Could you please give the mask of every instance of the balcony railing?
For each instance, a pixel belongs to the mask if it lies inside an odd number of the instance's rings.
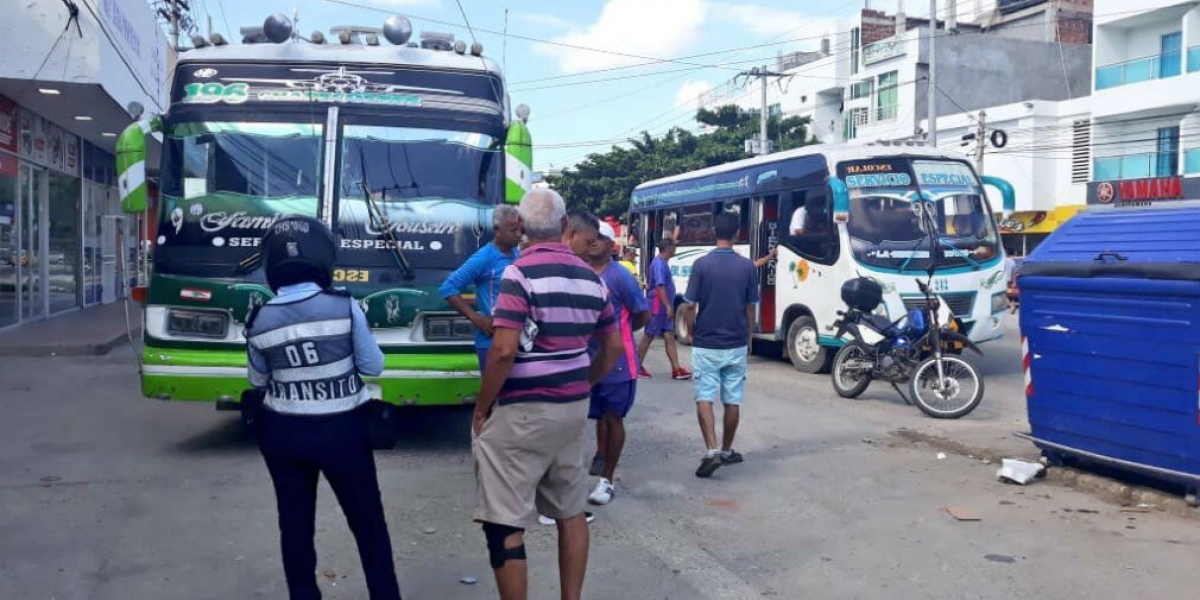
[[[1200,147],[1186,152],[1184,158],[1185,164],[1184,169],[1186,174],[1200,174]]]
[[[1098,158],[1094,159],[1093,180],[1098,181],[1132,179],[1178,175],[1177,154],[1163,153],[1144,153],[1114,157]],[[1200,172],[1200,152],[1194,159],[1198,172]]]
[[[1096,73],[1095,86],[1097,90],[1102,90],[1125,85],[1157,79],[1167,78],[1179,75],[1181,71],[1183,55],[1179,52],[1169,52],[1151,57],[1124,62],[1097,68]],[[1191,59],[1191,51],[1189,51],[1189,63]]]
[[[898,105],[892,104],[894,105],[881,106],[876,109],[876,121],[891,121],[896,119],[898,115]]]
[[[1188,72],[1195,72],[1200,71],[1200,46],[1193,46],[1188,51],[1188,55],[1187,59],[1188,63]]]

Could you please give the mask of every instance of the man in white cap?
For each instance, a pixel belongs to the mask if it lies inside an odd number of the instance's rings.
[[[589,414],[589,418],[597,421],[597,451],[589,474],[601,477],[589,497],[589,502],[598,505],[608,504],[614,496],[615,469],[625,442],[625,430],[623,422],[634,402],[639,365],[633,332],[643,328],[650,318],[648,303],[636,279],[623,267],[612,259],[616,235],[610,224],[599,220],[596,239],[590,245],[584,258],[605,284],[617,323],[623,354],[609,373],[592,387]],[[594,355],[600,352],[600,342],[594,339],[588,350]]]

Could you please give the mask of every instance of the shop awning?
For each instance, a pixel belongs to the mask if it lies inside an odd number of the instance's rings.
[[[1086,205],[1066,205],[1057,207],[1051,211],[1021,211],[1015,212],[999,222],[1000,234],[1047,234],[1052,232],[1078,212],[1084,209]]]

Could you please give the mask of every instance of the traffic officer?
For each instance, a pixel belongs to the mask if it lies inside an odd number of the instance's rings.
[[[247,317],[246,332],[250,382],[263,396],[263,409],[258,419],[260,447],[276,491],[284,570],[291,600],[313,600],[321,597],[316,581],[315,522],[318,476],[322,472],[335,493],[357,543],[371,600],[400,600],[389,535],[380,496],[368,426],[368,394],[361,376],[380,375],[384,359],[362,311],[347,291],[330,288],[336,253],[335,239],[327,227],[317,219],[296,216],[279,219],[268,231],[261,245],[267,281],[277,296]]]

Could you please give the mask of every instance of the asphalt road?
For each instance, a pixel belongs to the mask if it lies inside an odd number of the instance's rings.
[[[1131,514],[1088,494],[1042,480],[1025,488],[995,482],[996,465],[953,454],[939,460],[938,450],[892,434],[901,427],[1019,456],[1033,449],[1010,433],[1026,429],[1016,336],[986,347],[987,396],[978,411],[956,422],[933,421],[880,385],[855,402],[836,398],[826,376],[801,375],[779,359],[755,356],[738,445],[747,462],[720,469],[710,481],[693,476],[702,449],[688,383],[658,378],[641,382],[614,503],[597,509],[585,598],[601,599],[891,598],[898,599],[1011,599],[1195,598],[1200,586],[1200,519],[1157,512]],[[0,375],[0,598],[63,600],[285,598],[272,488],[257,450],[234,416],[203,405],[142,400],[129,350],[98,358],[7,359]],[[474,486],[465,411],[423,411],[409,416],[399,448],[376,455],[404,597],[446,600],[495,597],[481,532],[470,520]],[[322,484],[318,521],[319,572],[326,599],[366,597],[354,544],[330,491]],[[553,527],[539,527],[528,535],[533,599],[558,597]],[[660,375],[668,371],[660,346],[654,349],[649,367]],[[948,505],[972,512],[980,521],[957,521],[945,509]]]

